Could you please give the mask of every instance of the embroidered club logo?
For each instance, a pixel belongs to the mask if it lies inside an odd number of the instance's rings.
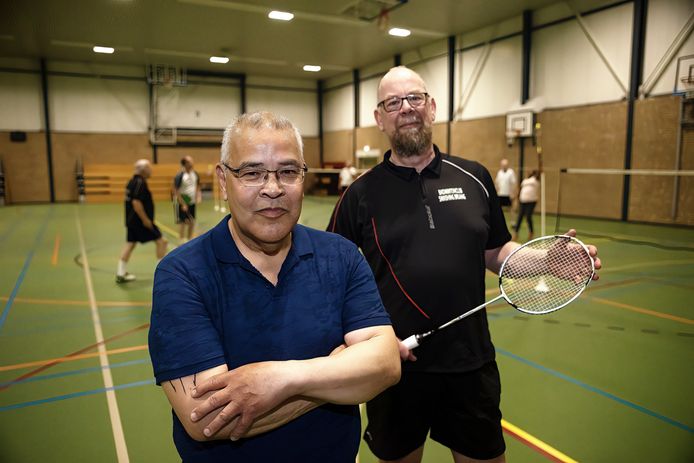
[[[438,190],[438,196],[439,202],[444,202],[458,200],[466,200],[466,196],[461,187],[455,187],[453,188],[446,188]]]

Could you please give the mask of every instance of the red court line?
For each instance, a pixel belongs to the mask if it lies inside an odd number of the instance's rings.
[[[512,424],[502,419],[502,426],[504,432],[530,448],[541,454],[551,461],[558,463],[576,463],[576,461],[559,451],[550,446],[544,442],[529,434]]]
[[[58,258],[61,239],[61,238],[60,234],[56,234],[55,242],[52,256],[51,261],[52,266],[56,266],[58,262]]]
[[[105,339],[101,342],[96,343],[69,354],[59,359],[54,360],[22,375],[9,382],[5,385],[0,387],[0,391],[8,388],[13,384],[19,381],[32,377],[45,370],[51,367],[59,364],[73,357],[98,347],[99,345],[104,344],[149,327],[150,323],[147,323]]]

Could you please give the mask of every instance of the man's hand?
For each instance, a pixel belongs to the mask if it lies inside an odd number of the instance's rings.
[[[592,258],[594,263],[594,267],[596,271],[593,275],[592,280],[598,280],[599,276],[597,270],[601,269],[601,260],[597,257],[598,251],[596,246],[587,244],[585,245],[588,249],[590,257]],[[575,229],[570,229],[564,234],[568,236],[575,237],[577,233]]]
[[[410,349],[407,348],[399,338],[398,339],[398,345],[400,357],[402,361],[415,361],[418,359],[417,358]]]
[[[208,392],[216,391],[191,412],[191,421],[196,422],[215,410],[222,408],[217,415],[202,432],[208,437],[213,435],[226,425],[231,423],[230,440],[237,440],[245,435],[255,419],[273,409],[293,395],[288,386],[291,373],[288,369],[286,362],[261,362],[245,365],[225,373],[216,375],[197,385],[192,391],[192,397],[197,398]]]

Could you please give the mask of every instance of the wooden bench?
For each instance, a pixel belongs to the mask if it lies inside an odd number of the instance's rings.
[[[133,164],[84,164],[84,175],[85,197],[87,203],[123,202],[125,197],[125,189],[134,172]],[[152,174],[147,183],[154,200],[167,200],[171,199],[174,176],[181,170],[180,164],[152,164]],[[199,172],[201,183],[211,183],[213,179],[203,172]]]

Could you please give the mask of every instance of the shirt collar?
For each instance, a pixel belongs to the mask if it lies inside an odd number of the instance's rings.
[[[211,233],[214,252],[217,259],[223,262],[230,263],[241,263],[241,254],[229,231],[228,224],[231,216],[227,215],[212,229]],[[309,237],[306,227],[296,224],[292,230],[292,246],[286,259],[293,255],[300,257],[313,254],[313,244]]]
[[[384,164],[387,169],[405,180],[410,180],[418,174],[414,168],[401,166],[394,164],[390,159],[392,154],[392,150],[388,150],[384,156]],[[435,156],[432,160],[422,171],[422,175],[428,174],[428,176],[439,177],[440,175],[442,162],[441,161],[442,156],[438,146],[433,145]]]

